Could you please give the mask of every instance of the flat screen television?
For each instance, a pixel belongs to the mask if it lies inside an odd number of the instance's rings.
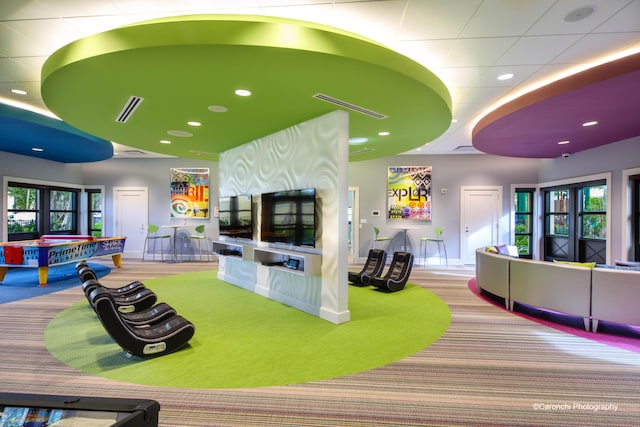
[[[315,188],[309,188],[261,194],[261,233],[260,237],[262,241],[274,243],[282,243],[297,246],[304,246],[315,247],[315,234],[316,226],[315,203],[316,192]]]
[[[232,238],[253,239],[253,224],[252,195],[238,195],[236,196],[219,197],[219,234],[222,236],[227,236]]]

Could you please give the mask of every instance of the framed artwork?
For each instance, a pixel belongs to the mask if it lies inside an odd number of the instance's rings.
[[[402,166],[400,167],[388,167],[387,218],[391,220],[402,220],[431,221],[432,217],[432,188],[431,184],[432,172],[432,166]]]
[[[199,218],[204,219],[209,218],[209,183],[210,175],[209,168],[170,168],[170,218]]]

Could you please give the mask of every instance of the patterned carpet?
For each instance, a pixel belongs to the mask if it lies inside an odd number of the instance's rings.
[[[230,390],[176,389],[134,385],[95,377],[75,371],[53,358],[43,346],[43,332],[47,322],[61,310],[83,298],[79,287],[44,296],[0,305],[0,391],[72,395],[149,398],[160,401],[160,426],[567,426],[634,426],[640,418],[640,355],[571,335],[510,314],[476,297],[466,285],[473,274],[473,270],[452,268],[440,270],[418,267],[412,272],[411,282],[425,287],[449,304],[452,314],[452,325],[441,339],[423,351],[387,366],[350,376],[290,386]],[[114,286],[129,281],[206,268],[216,268],[214,264],[198,263],[170,264],[125,262],[124,268],[116,270],[102,280],[105,285]]]

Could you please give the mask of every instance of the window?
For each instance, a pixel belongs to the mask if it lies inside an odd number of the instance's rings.
[[[606,234],[607,224],[607,187],[604,181],[581,183],[545,190],[545,217],[544,260],[554,260],[605,263],[607,238]]]
[[[49,197],[50,202],[49,207],[49,231],[71,234],[77,231],[77,223],[76,219],[78,214],[77,209],[77,192],[72,191],[54,190],[49,190]]]
[[[631,235],[633,240],[632,251],[633,251],[631,259],[629,260],[640,261],[640,175],[634,175],[630,177],[631,189],[631,207],[630,211],[631,223]]]
[[[102,210],[103,206],[103,194],[98,190],[87,190],[88,205],[88,225],[87,229],[89,235],[96,237],[102,236],[103,226]]]
[[[45,234],[78,234],[78,190],[74,189],[51,187],[49,186],[9,182],[7,196],[8,216],[7,220],[8,240],[13,241],[36,239]]]
[[[532,246],[533,242],[533,201],[534,189],[516,189],[514,197],[515,224],[514,233],[514,241],[517,248],[519,256],[525,258],[532,258],[533,254]]]
[[[579,189],[579,193],[581,202],[578,214],[580,219],[580,235],[582,238],[599,239],[606,239],[606,186],[601,185],[597,186],[584,187]]]
[[[29,186],[17,186],[9,184],[7,191],[8,196],[7,201],[8,210],[7,227],[9,240],[23,240],[36,238],[39,234],[40,230],[40,213],[39,209],[40,203],[40,189]]]
[[[568,213],[569,199],[569,191],[566,189],[561,189],[547,192],[547,199],[546,220],[548,233],[551,235],[564,236],[568,236],[569,232],[569,217]]]

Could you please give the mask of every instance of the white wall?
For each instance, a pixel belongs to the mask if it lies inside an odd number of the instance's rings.
[[[220,192],[225,195],[259,194],[276,191],[310,188],[316,188],[316,205],[317,225],[315,250],[285,247],[285,248],[322,254],[321,276],[302,276],[267,268],[257,273],[265,275],[262,285],[269,297],[339,324],[349,319],[347,277],[347,263],[348,251],[346,237],[347,224],[348,114],[343,111],[336,111],[224,152],[220,156]]]
[[[418,165],[433,166],[434,210],[433,226],[442,225],[445,230],[448,253],[451,258],[459,258],[459,186],[464,185],[503,185],[503,213],[508,216],[511,202],[509,188],[511,184],[535,184],[605,172],[612,172],[611,234],[613,259],[621,259],[623,251],[620,236],[624,235],[621,210],[622,192],[622,175],[624,170],[640,167],[640,138],[637,137],[572,155],[569,159],[519,159],[485,155],[445,155],[397,156],[349,164],[348,185],[360,188],[361,216],[369,221],[361,231],[360,244],[360,256],[365,256],[371,242],[371,225],[387,226],[383,216],[374,219],[370,214],[375,209],[384,212],[386,205],[386,166]],[[0,155],[0,175],[74,184],[105,185],[107,198],[111,197],[113,186],[148,186],[150,198],[150,222],[165,223],[169,217],[168,173],[170,167],[209,167],[213,178],[210,196],[213,201],[217,200],[217,183],[215,179],[218,169],[218,163],[184,159],[115,159],[102,162],[78,165],[60,163],[7,153]],[[207,226],[213,237],[217,237],[217,221],[212,218]],[[419,235],[410,231],[410,248],[417,249]],[[107,217],[111,212],[111,201],[107,200]],[[447,195],[439,194],[442,187],[448,187]],[[5,229],[4,221],[0,221],[0,231]],[[4,196],[0,201],[0,206],[4,206],[6,201]]]
[[[170,169],[182,167],[188,168],[199,167],[210,169],[210,213],[218,203],[218,163],[214,162],[185,159],[118,159],[114,159],[100,162],[83,164],[84,179],[83,184],[88,186],[93,185],[105,185],[105,235],[114,235],[113,223],[110,219],[113,212],[113,187],[148,187],[149,203],[149,223],[156,224],[168,224],[170,220]],[[205,223],[208,236],[218,236],[218,220],[211,215],[208,220],[197,220],[197,225]]]
[[[503,186],[503,216],[508,215],[510,208],[509,190],[512,183],[536,185],[538,178],[539,159],[529,159],[506,158],[488,155],[402,155],[367,161],[351,163],[349,167],[349,187],[360,187],[360,216],[367,222],[361,225],[359,257],[365,257],[371,245],[373,225],[379,227],[382,235],[393,236],[393,246],[397,248],[403,243],[403,232],[393,228],[394,222],[386,219],[385,215],[387,200],[387,166],[432,166],[432,223],[421,223],[418,229],[408,231],[408,250],[418,252],[420,238],[434,235],[433,229],[437,226],[442,226],[449,259],[460,259],[460,186]],[[502,242],[507,242],[509,238],[509,230],[504,226],[499,236]],[[375,210],[380,211],[380,216],[376,217],[370,214]],[[442,194],[441,188],[447,188],[446,194]]]

